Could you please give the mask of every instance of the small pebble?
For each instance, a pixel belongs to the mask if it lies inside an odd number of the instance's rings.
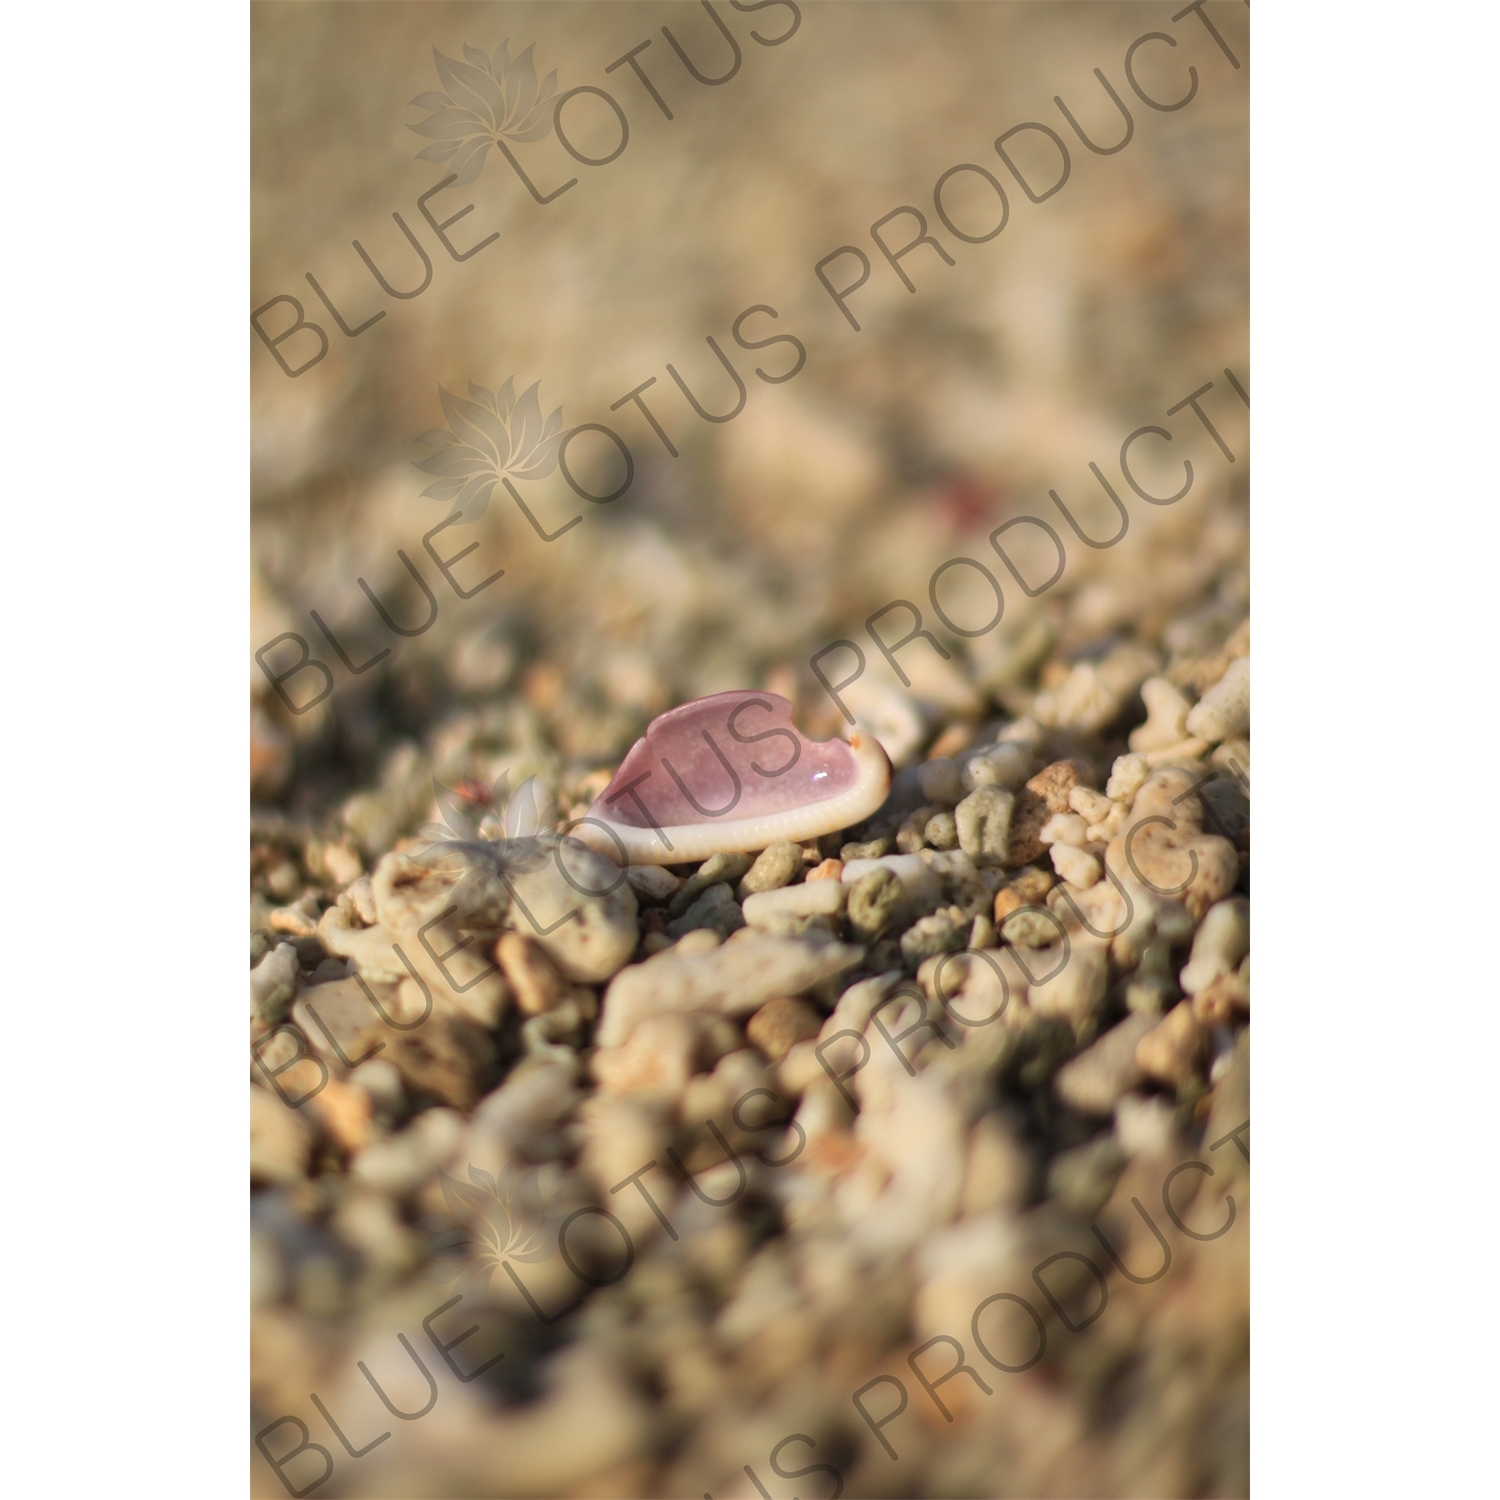
[[[946,727],[928,750],[929,760],[958,756],[963,751],[974,741],[979,729],[974,724],[960,721]]]
[[[1145,1153],[1167,1156],[1172,1150],[1175,1134],[1176,1111],[1170,1103],[1159,1097],[1144,1097],[1128,1094],[1120,1099],[1115,1112],[1115,1135],[1127,1155],[1133,1156]]]
[[[666,904],[679,890],[683,882],[665,867],[652,865],[635,865],[628,869],[626,879],[640,901],[656,905]]]
[[[537,842],[548,850],[548,857],[534,868],[514,871],[509,877],[517,903],[507,914],[504,925],[535,936],[565,977],[578,982],[599,983],[611,977],[631,959],[639,943],[638,908],[634,891],[616,864],[573,840],[550,844],[550,836]],[[532,913],[530,919],[520,914],[520,902]],[[532,921],[541,927],[551,931],[533,931]],[[564,921],[570,911],[577,914]]]
[[[1007,866],[1029,864],[1041,859],[1048,849],[1040,840],[1040,832],[1053,815],[1045,799],[1028,787],[1022,787],[1014,796],[1014,805],[1009,831]]]
[[[1170,941],[1159,932],[1147,943],[1137,968],[1129,975],[1125,985],[1124,1000],[1129,1011],[1158,1019],[1181,995],[1176,981]]]
[[[293,904],[272,910],[268,919],[268,926],[274,931],[288,934],[294,937],[308,938],[316,934],[320,912],[316,896],[309,893]]]
[[[802,849],[797,843],[781,841],[771,845],[759,855],[740,880],[736,894],[743,901],[747,896],[787,886],[803,868]]]
[[[990,747],[969,758],[962,769],[962,783],[965,791],[971,792],[984,785],[993,785],[1013,791],[1021,786],[1032,763],[1032,754],[1029,746],[1023,743],[1002,743]]]
[[[1194,1017],[1201,1025],[1221,1027],[1229,1025],[1238,1014],[1249,1010],[1249,960],[1247,956],[1236,971],[1217,975],[1208,985],[1191,996]]]
[[[304,1177],[312,1142],[312,1131],[300,1111],[286,1107],[273,1093],[259,1087],[252,1087],[250,1093],[250,1164],[252,1181],[279,1184],[297,1183]]]
[[[1086,889],[1096,884],[1102,877],[1102,868],[1098,859],[1086,850],[1067,843],[1057,842],[1052,847],[1052,858],[1054,866],[1060,876],[1072,886],[1082,889]]]
[[[724,936],[745,926],[745,918],[727,883],[719,883],[709,887],[678,916],[666,924],[667,936],[678,938],[695,929],[710,928]]]
[[[1143,1074],[1135,1059],[1138,1045],[1157,1023],[1153,1016],[1133,1015],[1106,1031],[1087,1048],[1063,1066],[1053,1082],[1059,1098],[1068,1105],[1085,1113],[1103,1115],[1112,1113],[1119,1101],[1141,1083]]]
[[[1053,1159],[1048,1171],[1047,1193],[1059,1200],[1063,1207],[1085,1220],[1092,1218],[1108,1200],[1127,1162],[1126,1154],[1111,1134],[1063,1152]]]
[[[519,932],[508,932],[501,935],[496,945],[496,957],[514,994],[520,1010],[531,1017],[552,1010],[559,1002],[568,988],[565,981],[535,938]]]
[[[1180,980],[1184,993],[1193,996],[1206,989],[1220,976],[1232,973],[1249,950],[1249,903],[1244,897],[1233,897],[1217,903],[1207,911],[1195,934],[1189,961],[1181,973]]]
[[[925,828],[925,839],[927,844],[940,851],[948,851],[958,848],[958,836],[955,815],[951,812],[943,812],[930,819]]]
[[[1087,841],[1087,825],[1083,817],[1074,812],[1054,813],[1038,834],[1041,843],[1050,847],[1060,842],[1081,848]]]
[[[886,855],[877,861],[866,860],[845,862],[842,878],[846,886],[855,883],[877,868],[889,869],[899,882],[904,895],[892,919],[902,927],[935,909],[942,901],[942,882],[932,866],[921,855]]]
[[[796,1044],[816,1037],[823,1025],[823,1016],[804,1000],[784,996],[771,999],[752,1016],[746,1027],[746,1037],[773,1062],[780,1062]]]
[[[669,914],[675,918],[685,913],[704,891],[719,883],[736,884],[751,868],[752,856],[746,853],[719,853],[706,860],[695,873],[688,878],[669,903]]]
[[[1044,800],[1051,814],[1066,813],[1070,810],[1069,796],[1075,787],[1092,785],[1093,775],[1081,761],[1065,759],[1050,764],[1027,781],[1026,787]]]
[[[995,922],[1000,923],[1012,912],[1025,905],[1040,905],[1056,884],[1055,876],[1046,870],[1032,867],[1020,869],[995,895],[992,911]]]
[[[764,926],[771,918],[785,915],[796,916],[836,916],[842,914],[845,906],[845,889],[841,881],[825,879],[754,894],[746,898],[743,907],[743,919],[753,926]]]
[[[894,846],[892,840],[885,838],[876,838],[865,842],[844,844],[840,852],[840,858],[845,863],[858,859],[877,859],[890,853]]]
[[[1124,802],[1128,805],[1150,774],[1150,769],[1143,755],[1129,754],[1117,758],[1113,764],[1111,774],[1106,786],[1106,794],[1111,800]]]
[[[852,884],[847,896],[847,914],[850,930],[866,941],[881,937],[889,926],[894,912],[903,899],[904,889],[897,875],[886,866],[879,866]]]
[[[826,880],[842,881],[843,861],[839,858],[828,858],[808,872],[805,878],[808,883]]]
[[[1128,826],[1109,845],[1105,856],[1111,870],[1153,888],[1157,896],[1176,896],[1196,920],[1233,889],[1240,868],[1235,846],[1222,836],[1202,832],[1203,804],[1194,791],[1196,777],[1185,769],[1171,768],[1155,771],[1137,793]]]
[[[1078,1040],[1091,1040],[1104,1006],[1109,977],[1108,946],[1100,940],[1079,936],[1066,951],[1060,942],[1037,952],[1027,967],[1040,976],[1040,981],[1028,984],[1027,1002],[1034,1012],[1066,1019]]]
[[[927,825],[942,810],[935,806],[925,804],[909,814],[903,822],[896,836],[896,847],[902,854],[915,854],[925,846]]]
[[[864,957],[862,948],[844,943],[773,937],[748,931],[721,945],[715,933],[705,930],[689,934],[671,949],[642,964],[631,965],[615,976],[606,992],[595,1040],[600,1047],[622,1045],[644,1015],[699,1010],[734,1016],[751,1014],[773,996],[801,994],[853,968]],[[710,952],[696,947],[705,938]]]
[[[1228,738],[1214,750],[1210,762],[1218,769],[1235,778],[1248,796],[1249,790],[1250,766],[1250,745],[1247,738]]]
[[[980,867],[1003,867],[1011,857],[1011,829],[1016,800],[1012,793],[994,785],[981,785],[961,801],[954,810],[955,830],[959,847]]]
[[[1233,661],[1221,679],[1211,688],[1187,716],[1186,727],[1189,734],[1212,743],[1246,735],[1250,725],[1250,659],[1247,655]]]
[[[1061,935],[1058,920],[1047,911],[1036,906],[1027,906],[1013,911],[1003,919],[999,929],[1002,940],[1014,946],[1029,949],[1042,949],[1058,941]]]
[[[365,926],[373,926],[378,921],[372,880],[368,874],[354,881],[339,898],[339,904],[343,905],[347,901]]]
[[[923,796],[927,801],[951,808],[964,798],[965,790],[959,766],[951,759],[944,757],[929,760],[917,767],[917,777]]]
[[[905,966],[913,972],[924,959],[944,952],[959,951],[968,946],[973,921],[959,907],[949,906],[920,919],[900,936],[900,949]]]
[[[273,1025],[280,1022],[295,994],[299,965],[296,947],[292,943],[282,942],[264,956],[250,973],[251,1014]]]
[[[1140,1039],[1136,1051],[1136,1063],[1144,1075],[1157,1081],[1175,1086],[1181,1085],[1196,1075],[1206,1059],[1208,1048],[1208,1033],[1195,1021],[1190,1001],[1182,1001]]]
[[[1140,692],[1148,714],[1146,722],[1132,731],[1128,738],[1131,752],[1146,754],[1178,744],[1189,737],[1186,725],[1191,706],[1188,700],[1170,680],[1164,677],[1152,677],[1142,684]]]
[[[1069,805],[1072,811],[1082,817],[1086,824],[1098,824],[1117,812],[1117,805],[1107,796],[1089,787],[1077,786],[1069,793]]]

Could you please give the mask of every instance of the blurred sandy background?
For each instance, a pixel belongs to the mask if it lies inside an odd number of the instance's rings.
[[[505,689],[500,657],[552,663],[564,682],[546,710],[585,753],[607,756],[648,707],[715,688],[759,684],[773,665],[798,662],[894,596],[924,601],[932,567],[961,550],[994,561],[984,537],[1000,518],[1027,511],[1061,523],[1044,492],[1055,487],[1099,536],[1114,520],[1086,464],[1096,460],[1133,507],[1132,535],[1108,555],[1073,547],[1066,579],[1039,610],[1059,633],[1097,638],[1150,605],[1168,611],[1203,589],[1204,569],[1139,559],[1153,525],[1191,540],[1244,485],[1185,412],[1166,423],[1165,409],[1212,378],[1208,407],[1238,453],[1248,419],[1219,372],[1247,370],[1247,87],[1191,16],[1175,28],[1157,7],[1059,4],[812,6],[788,43],[765,49],[749,39],[785,30],[784,8],[749,16],[721,8],[745,53],[738,76],[717,89],[692,82],[658,31],[663,19],[709,68],[729,54],[699,7],[259,4],[254,13],[254,305],[288,292],[332,328],[303,274],[310,270],[351,322],[386,307],[387,317],[292,381],[252,337],[255,646],[290,628],[330,655],[306,612],[316,607],[360,662],[389,641],[355,579],[422,620],[422,604],[395,555],[402,547],[438,582],[419,540],[443,515],[411,461],[419,434],[444,425],[437,390],[540,381],[543,410],[616,426],[638,457],[636,483],[613,507],[581,506],[559,481],[521,487],[549,528],[585,511],[584,525],[544,545],[502,494],[474,533],[483,545],[458,571],[471,584],[503,565],[507,577],[464,605],[443,588],[437,625],[358,680],[337,667],[334,699],[297,721],[277,711],[266,678],[251,664],[252,691],[303,750],[294,797],[369,777],[393,730],[414,731],[451,704]],[[439,195],[434,211],[477,205],[451,232],[463,249],[498,231],[500,238],[460,266],[445,257],[414,206],[440,174],[416,160],[414,95],[438,87],[431,48],[459,58],[466,40],[490,50],[509,35],[567,86],[607,83],[629,113],[631,143],[610,167],[577,167],[552,140],[515,148],[545,187],[578,175],[579,186],[542,209],[492,151],[477,183]],[[989,165],[1009,188],[1011,224],[989,245],[956,245],[931,213],[935,178],[961,160]],[[1186,503],[1154,512],[1124,489],[1115,460],[1125,433],[1150,421],[1171,426],[1200,476]],[[1027,203],[991,147],[999,131],[1029,118],[1054,124],[1072,143],[1072,180],[1044,205]],[[958,265],[920,248],[903,262],[920,289],[909,295],[869,243],[868,225],[903,202],[920,207]],[[864,331],[852,332],[812,274],[817,260],[847,242],[875,257],[869,284],[851,299]],[[1164,28],[1182,40],[1138,53],[1139,76],[1162,98],[1180,97],[1187,63],[1199,69],[1198,97],[1175,115],[1145,110],[1126,88],[1121,59],[1136,35]],[[665,373],[670,361],[715,411],[734,394],[703,340],[712,333],[751,387],[742,416],[722,427],[698,420]],[[1117,141],[1121,121],[1091,74],[1099,65],[1132,107],[1136,137],[1118,156],[1092,157],[1073,140],[1051,100],[1060,93],[1098,141]],[[750,372],[787,368],[787,346],[747,354],[728,337],[734,315],[760,302],[781,316],[751,320],[746,336],[799,335],[809,359],[791,383],[767,386]],[[383,297],[350,246],[357,238],[401,288],[420,270],[390,216],[399,211],[435,260],[432,286],[410,303]],[[610,404],[654,374],[648,400],[683,455],[672,461],[632,408],[611,416]],[[669,123],[625,68],[606,78],[603,67],[651,36],[641,57],[676,114]],[[1028,602],[1011,589],[1002,627],[969,649],[986,658],[1026,623]],[[271,754],[264,789],[287,796],[287,760]],[[1224,5],[1232,38],[1245,50],[1245,21]],[[877,656],[868,678],[895,684]],[[1111,581],[1086,587],[1103,558]],[[454,681],[457,659],[480,674]]]
[[[787,30],[789,10],[716,8],[744,52],[739,74],[720,88],[693,82],[660,33],[666,23],[705,69],[722,69],[729,50],[699,5],[285,4],[253,5],[253,307],[289,293],[330,333],[329,357],[291,380],[252,333],[252,649],[289,630],[332,659],[308,612],[315,608],[358,662],[390,644],[392,653],[306,714],[288,714],[251,660],[253,797],[260,843],[251,926],[321,875],[274,849],[347,838],[366,865],[431,813],[431,782],[538,774],[563,793],[593,767],[613,765],[653,713],[702,692],[766,684],[797,695],[809,730],[837,727],[806,660],[894,597],[926,604],[932,568],[958,553],[987,559],[1007,587],[1005,621],[943,663],[919,644],[902,655],[915,684],[905,695],[866,638],[868,711],[919,719],[910,759],[946,725],[1023,712],[1077,660],[1131,639],[1171,652],[1213,649],[1246,613],[1248,414],[1224,383],[1226,365],[1248,385],[1248,9],[1215,3],[1209,12],[1244,66],[1234,70],[1197,20],[1162,4],[809,4],[783,46],[754,43]],[[603,1315],[555,1340],[573,1366],[541,1426],[527,1427],[528,1375],[512,1388],[467,1387],[359,1464],[344,1458],[323,1494],[751,1493],[739,1465],[754,1461],[778,1498],[794,1491],[763,1465],[770,1442],[846,1404],[866,1355],[814,1349],[795,1370],[751,1338],[712,1402],[676,1401],[669,1377],[577,1362],[579,1343],[620,1348]],[[919,1468],[854,1464],[846,1493],[1241,1493],[1248,1479],[1244,1261],[1208,1245],[1168,1303],[1122,1297],[1111,1342],[1139,1353],[1076,1397],[1058,1383],[972,1430],[934,1432]],[[343,1384],[367,1344],[415,1327],[420,1236],[403,1221],[368,1254],[337,1243],[336,1214],[306,1184],[278,1187],[256,1334],[257,1425]],[[572,423],[607,422],[627,438],[638,462],[633,488],[608,508],[581,505],[556,478],[519,487],[549,527],[583,512],[583,524],[543,544],[501,491],[476,526],[439,539],[446,555],[478,539],[461,577],[506,576],[466,604],[454,600],[420,545],[444,512],[413,463],[415,438],[445,424],[437,394],[514,378]],[[459,266],[440,249],[415,203],[443,172],[420,161],[413,96],[440,88],[431,51],[493,50],[508,37],[567,87],[608,87],[629,115],[629,148],[609,167],[579,166],[551,138],[513,148],[540,185],[579,184],[541,208],[494,151],[474,183],[438,195],[439,217],[475,205],[449,232],[461,247],[500,237]],[[1064,582],[1036,602],[1019,597],[987,546],[991,528],[1023,512],[1046,517],[1071,544]],[[957,162],[983,163],[1008,189],[1010,225],[989,245],[958,244],[932,214],[933,182]],[[996,135],[1025,120],[1045,121],[1068,141],[1073,175],[1056,198],[1030,204],[994,153]],[[1158,510],[1135,500],[1118,473],[1120,440],[1151,422],[1174,432],[1169,462],[1142,461],[1143,482],[1169,493],[1190,457],[1197,483],[1182,504]],[[867,228],[901,203],[920,207],[957,266],[921,247],[902,262],[919,289],[910,295],[874,249]],[[851,330],[812,273],[841,244],[861,245],[874,264]],[[1097,462],[1129,505],[1131,534],[1108,553],[1076,546],[1045,493],[1055,487],[1095,536],[1115,525],[1088,463]],[[413,558],[439,597],[439,621],[419,639],[391,641],[355,581],[362,576],[402,621],[426,613],[396,551]],[[783,386],[754,378],[788,365],[786,345],[751,353],[733,345],[730,322],[753,303],[776,308],[746,333],[793,333],[807,346],[806,368]],[[380,295],[350,244],[357,238],[399,287],[419,273],[391,214],[399,211],[433,260],[432,286],[411,302]],[[715,410],[734,395],[704,336],[713,335],[749,386],[744,413],[721,427],[695,417],[665,371],[669,361]],[[1136,55],[1142,85],[1175,99],[1196,67],[1198,95],[1176,114],[1147,110],[1125,85],[1123,54],[1147,30],[1176,36]],[[1100,67],[1130,108],[1136,135],[1117,156],[1085,152],[1051,101],[1059,93],[1097,141],[1117,141],[1122,121],[1093,76]],[[670,459],[634,410],[608,407],[652,375],[646,398],[682,453]],[[1212,379],[1205,404],[1238,460],[1231,466],[1177,401]],[[309,270],[352,323],[384,307],[387,316],[354,340],[340,335],[305,279]],[[628,70],[603,68],[649,37],[640,60],[676,115],[668,122]],[[607,1429],[583,1463],[570,1454],[573,1420]],[[627,1318],[657,1317],[641,1270]],[[255,1493],[282,1493],[257,1456]],[[294,363],[312,351],[302,336],[280,347]]]

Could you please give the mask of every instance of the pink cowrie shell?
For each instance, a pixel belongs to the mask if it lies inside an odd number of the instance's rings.
[[[868,732],[855,731],[848,741],[809,742],[792,724],[792,705],[787,699],[769,692],[733,691],[698,699],[654,718],[582,821],[568,831],[588,846],[620,863],[661,865],[701,860],[720,852],[760,850],[779,840],[803,841],[848,827],[868,817],[886,800],[892,771],[885,750]]]

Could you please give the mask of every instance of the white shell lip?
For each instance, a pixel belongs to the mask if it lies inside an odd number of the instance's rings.
[[[626,865],[667,865],[700,861],[717,853],[759,851],[778,841],[801,842],[852,826],[870,816],[885,802],[891,783],[891,763],[880,742],[861,729],[848,737],[858,773],[855,784],[838,796],[774,814],[712,822],[665,826],[659,830],[622,824],[609,817],[601,798],[594,802],[584,820],[568,831],[569,835],[619,865],[623,854]]]

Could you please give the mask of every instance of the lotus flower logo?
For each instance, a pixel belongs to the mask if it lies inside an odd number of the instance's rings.
[[[486,1287],[506,1260],[535,1264],[548,1259],[555,1251],[556,1228],[565,1214],[557,1194],[544,1201],[534,1167],[519,1174],[510,1164],[497,1177],[470,1165],[467,1184],[440,1171],[439,1182],[450,1219],[430,1218],[421,1222],[435,1236],[429,1248],[433,1260],[425,1279],[449,1282],[461,1294]]]
[[[512,377],[496,393],[470,382],[468,401],[439,387],[439,398],[450,428],[430,430],[416,441],[431,450],[428,456],[412,461],[419,470],[439,477],[421,493],[425,497],[453,503],[460,523],[472,522],[484,514],[494,487],[506,476],[528,481],[546,477],[556,466],[563,435],[561,406],[542,419],[538,381],[515,398]]]
[[[551,101],[557,90],[555,69],[538,85],[531,45],[511,60],[507,38],[491,56],[466,44],[463,48],[465,62],[449,59],[434,48],[435,67],[446,92],[427,91],[409,102],[429,112],[429,118],[408,128],[434,142],[416,155],[418,160],[447,164],[461,186],[478,177],[488,151],[503,138],[516,143],[535,142],[548,134],[553,126]]]
[[[450,790],[434,778],[434,796],[443,821],[424,824],[417,832],[424,845],[411,851],[409,858],[429,869],[444,872],[464,871],[449,898],[462,917],[479,907],[493,876],[527,873],[538,868],[552,855],[552,834],[559,815],[556,803],[532,776],[510,793],[508,769],[499,776],[491,789],[466,780]]]

